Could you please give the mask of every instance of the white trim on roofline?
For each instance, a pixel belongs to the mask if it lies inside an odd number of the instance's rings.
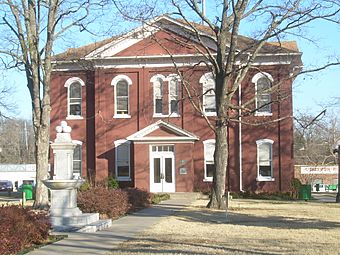
[[[190,31],[194,31],[191,26],[177,21],[177,20],[165,15],[162,15],[148,21],[144,24],[121,36],[115,40],[109,43],[102,46],[86,55],[84,59],[103,58],[109,58],[118,53],[137,43],[150,36],[156,32],[160,31],[162,24],[171,31],[183,36],[186,36],[193,41],[198,42],[196,38],[189,38],[187,34],[181,30],[177,30],[165,23],[160,21],[165,20]],[[210,34],[197,30],[200,36],[204,36],[214,41],[214,37]],[[273,53],[273,55],[301,55],[301,52],[291,52],[289,53]],[[217,50],[216,49],[215,45],[208,42],[205,43],[209,48]],[[271,55],[271,53],[261,53],[258,55]],[[156,22],[160,22],[159,26]],[[225,46],[230,47],[230,44]]]
[[[189,26],[181,23],[172,18],[165,15],[162,15],[148,21],[144,24],[121,36],[115,40],[98,48],[86,55],[84,59],[91,59],[101,57],[109,57],[114,55],[141,41],[146,38],[159,31],[160,27],[156,23],[162,20],[166,20],[178,26],[183,27],[193,32],[193,29]],[[208,34],[198,30],[200,35],[208,37],[213,38],[212,36]],[[166,26],[167,24],[162,23]]]
[[[126,138],[127,140],[136,141],[168,141],[194,141],[199,140],[199,137],[170,123],[165,122],[162,120],[158,120],[158,121],[142,129],[131,135]],[[165,127],[179,136],[171,137],[173,136],[163,137],[149,137],[145,136],[160,128],[161,127]]]
[[[127,33],[121,36],[116,40],[102,46],[86,55],[84,59],[90,59],[98,57],[98,53],[100,57],[106,57],[114,55],[135,44],[148,37],[159,30],[159,28],[155,26],[152,26],[148,24],[144,24],[138,27]],[[150,24],[153,24],[165,17],[164,16],[160,16],[150,20]]]
[[[169,56],[158,56],[160,57],[146,58],[128,58],[122,57],[111,59],[104,60],[94,61],[94,68],[103,68],[107,69],[114,68],[138,68],[147,67],[151,68],[164,67],[174,67],[174,64]],[[294,60],[294,56],[283,56],[278,59],[277,56],[272,55],[268,56],[261,56],[255,60],[252,64],[252,66],[285,65],[290,65]],[[172,56],[175,58],[177,66],[182,67],[193,66],[198,64],[200,59],[204,58],[204,56],[194,55],[189,55],[187,56]],[[61,71],[80,70],[84,69],[82,65],[77,65],[77,62],[74,61],[70,62],[59,63],[54,69],[54,71]],[[239,61],[235,64],[241,64],[241,61]],[[205,64],[200,64],[200,66],[205,66]]]

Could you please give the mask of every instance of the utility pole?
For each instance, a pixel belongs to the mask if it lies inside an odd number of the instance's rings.
[[[201,3],[202,9],[202,15],[205,16],[206,11],[205,0],[197,0],[197,3]],[[202,18],[201,24],[204,25],[204,21]]]
[[[337,153],[338,159],[338,181],[337,190],[336,203],[340,203],[340,139],[335,146],[335,149],[332,151],[335,153]]]

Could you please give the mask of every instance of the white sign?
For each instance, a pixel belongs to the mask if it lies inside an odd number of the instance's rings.
[[[338,172],[338,166],[301,166],[301,174],[337,174]]]

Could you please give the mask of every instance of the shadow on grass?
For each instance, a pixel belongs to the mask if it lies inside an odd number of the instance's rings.
[[[229,211],[226,218],[226,212],[222,211],[212,211],[205,209],[201,209],[199,210],[185,210],[179,211],[175,214],[183,221],[190,222],[198,222],[212,224],[226,224],[233,225],[246,226],[265,227],[275,229],[321,229],[319,230],[340,228],[340,222],[328,221],[321,220],[317,219],[299,218],[292,217],[274,216],[266,216],[264,217],[256,216],[244,213],[240,213],[233,211]]]
[[[290,243],[281,244],[280,250],[277,249],[277,241],[273,240],[264,240],[259,237],[258,239],[252,239],[253,243],[249,244],[247,240],[234,240],[218,241],[217,243],[211,240],[203,238],[201,239],[186,239],[180,240],[176,237],[170,236],[159,236],[154,238],[148,237],[139,237],[131,239],[115,248],[111,249],[111,255],[116,254],[128,255],[137,254],[175,254],[198,255],[223,254],[252,254],[256,255],[260,254],[269,255],[288,253],[294,250],[290,245]],[[257,243],[264,243],[263,248],[253,244]],[[173,238],[177,238],[177,240],[173,240]],[[241,241],[243,245],[239,245]],[[238,245],[234,245],[236,241]]]

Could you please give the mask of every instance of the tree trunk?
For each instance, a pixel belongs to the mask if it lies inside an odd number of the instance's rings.
[[[34,208],[41,209],[47,209],[49,205],[48,193],[48,189],[41,181],[48,179],[48,171],[49,167],[48,164],[49,142],[49,124],[46,125],[42,125],[36,129],[35,136],[36,134],[35,150],[36,148],[36,199],[34,203]]]
[[[222,209],[226,209],[227,207],[226,201],[224,196],[225,194],[225,190],[226,172],[228,156],[228,144],[227,137],[228,127],[223,124],[216,126],[216,140],[214,157],[215,163],[215,171],[213,177],[213,183],[211,197],[207,207],[212,208]]]

